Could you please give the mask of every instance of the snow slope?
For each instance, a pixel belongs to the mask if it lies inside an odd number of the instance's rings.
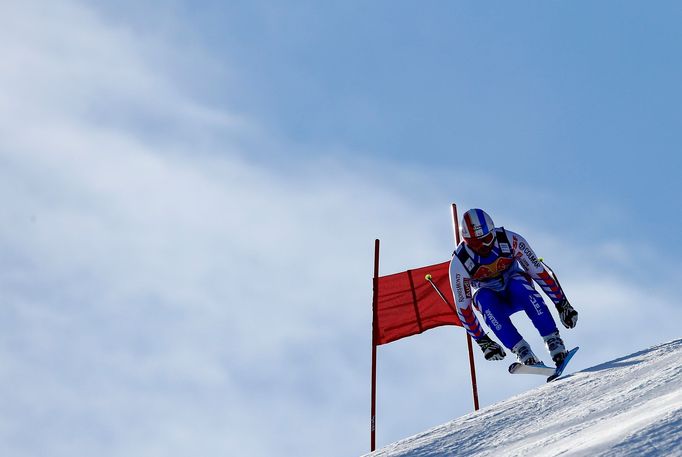
[[[682,339],[663,344],[572,374],[568,374],[554,382],[514,397],[430,430],[382,448],[367,456],[386,456],[585,456],[682,456]]]

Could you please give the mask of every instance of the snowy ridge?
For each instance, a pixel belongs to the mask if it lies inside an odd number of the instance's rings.
[[[406,456],[415,457],[440,456],[682,456],[682,338],[572,374],[553,382],[465,416],[431,430],[392,444],[367,455],[372,457],[387,456]]]

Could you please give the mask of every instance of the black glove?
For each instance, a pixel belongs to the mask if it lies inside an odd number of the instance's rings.
[[[501,346],[486,335],[485,335],[475,341],[477,342],[484,354],[485,360],[502,360],[506,355],[505,351]]]
[[[556,306],[559,313],[562,324],[567,328],[573,328],[576,326],[578,318],[578,313],[570,304],[566,298],[563,298]]]

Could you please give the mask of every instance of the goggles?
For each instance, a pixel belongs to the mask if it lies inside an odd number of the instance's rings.
[[[495,240],[495,233],[496,232],[492,231],[487,234],[479,238],[466,238],[465,240],[468,245],[474,250],[479,250],[483,248],[488,248],[492,246]]]

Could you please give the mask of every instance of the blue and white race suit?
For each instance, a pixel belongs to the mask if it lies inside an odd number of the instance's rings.
[[[511,314],[524,310],[542,337],[557,331],[557,326],[545,302],[533,285],[533,279],[556,305],[565,297],[560,286],[548,272],[524,238],[518,234],[500,227],[495,229],[496,239],[490,253],[483,257],[472,250],[463,242],[459,244],[450,263],[450,280],[459,318],[467,332],[476,340],[485,334],[472,307],[472,303],[504,346],[511,350],[522,338],[510,319]]]

